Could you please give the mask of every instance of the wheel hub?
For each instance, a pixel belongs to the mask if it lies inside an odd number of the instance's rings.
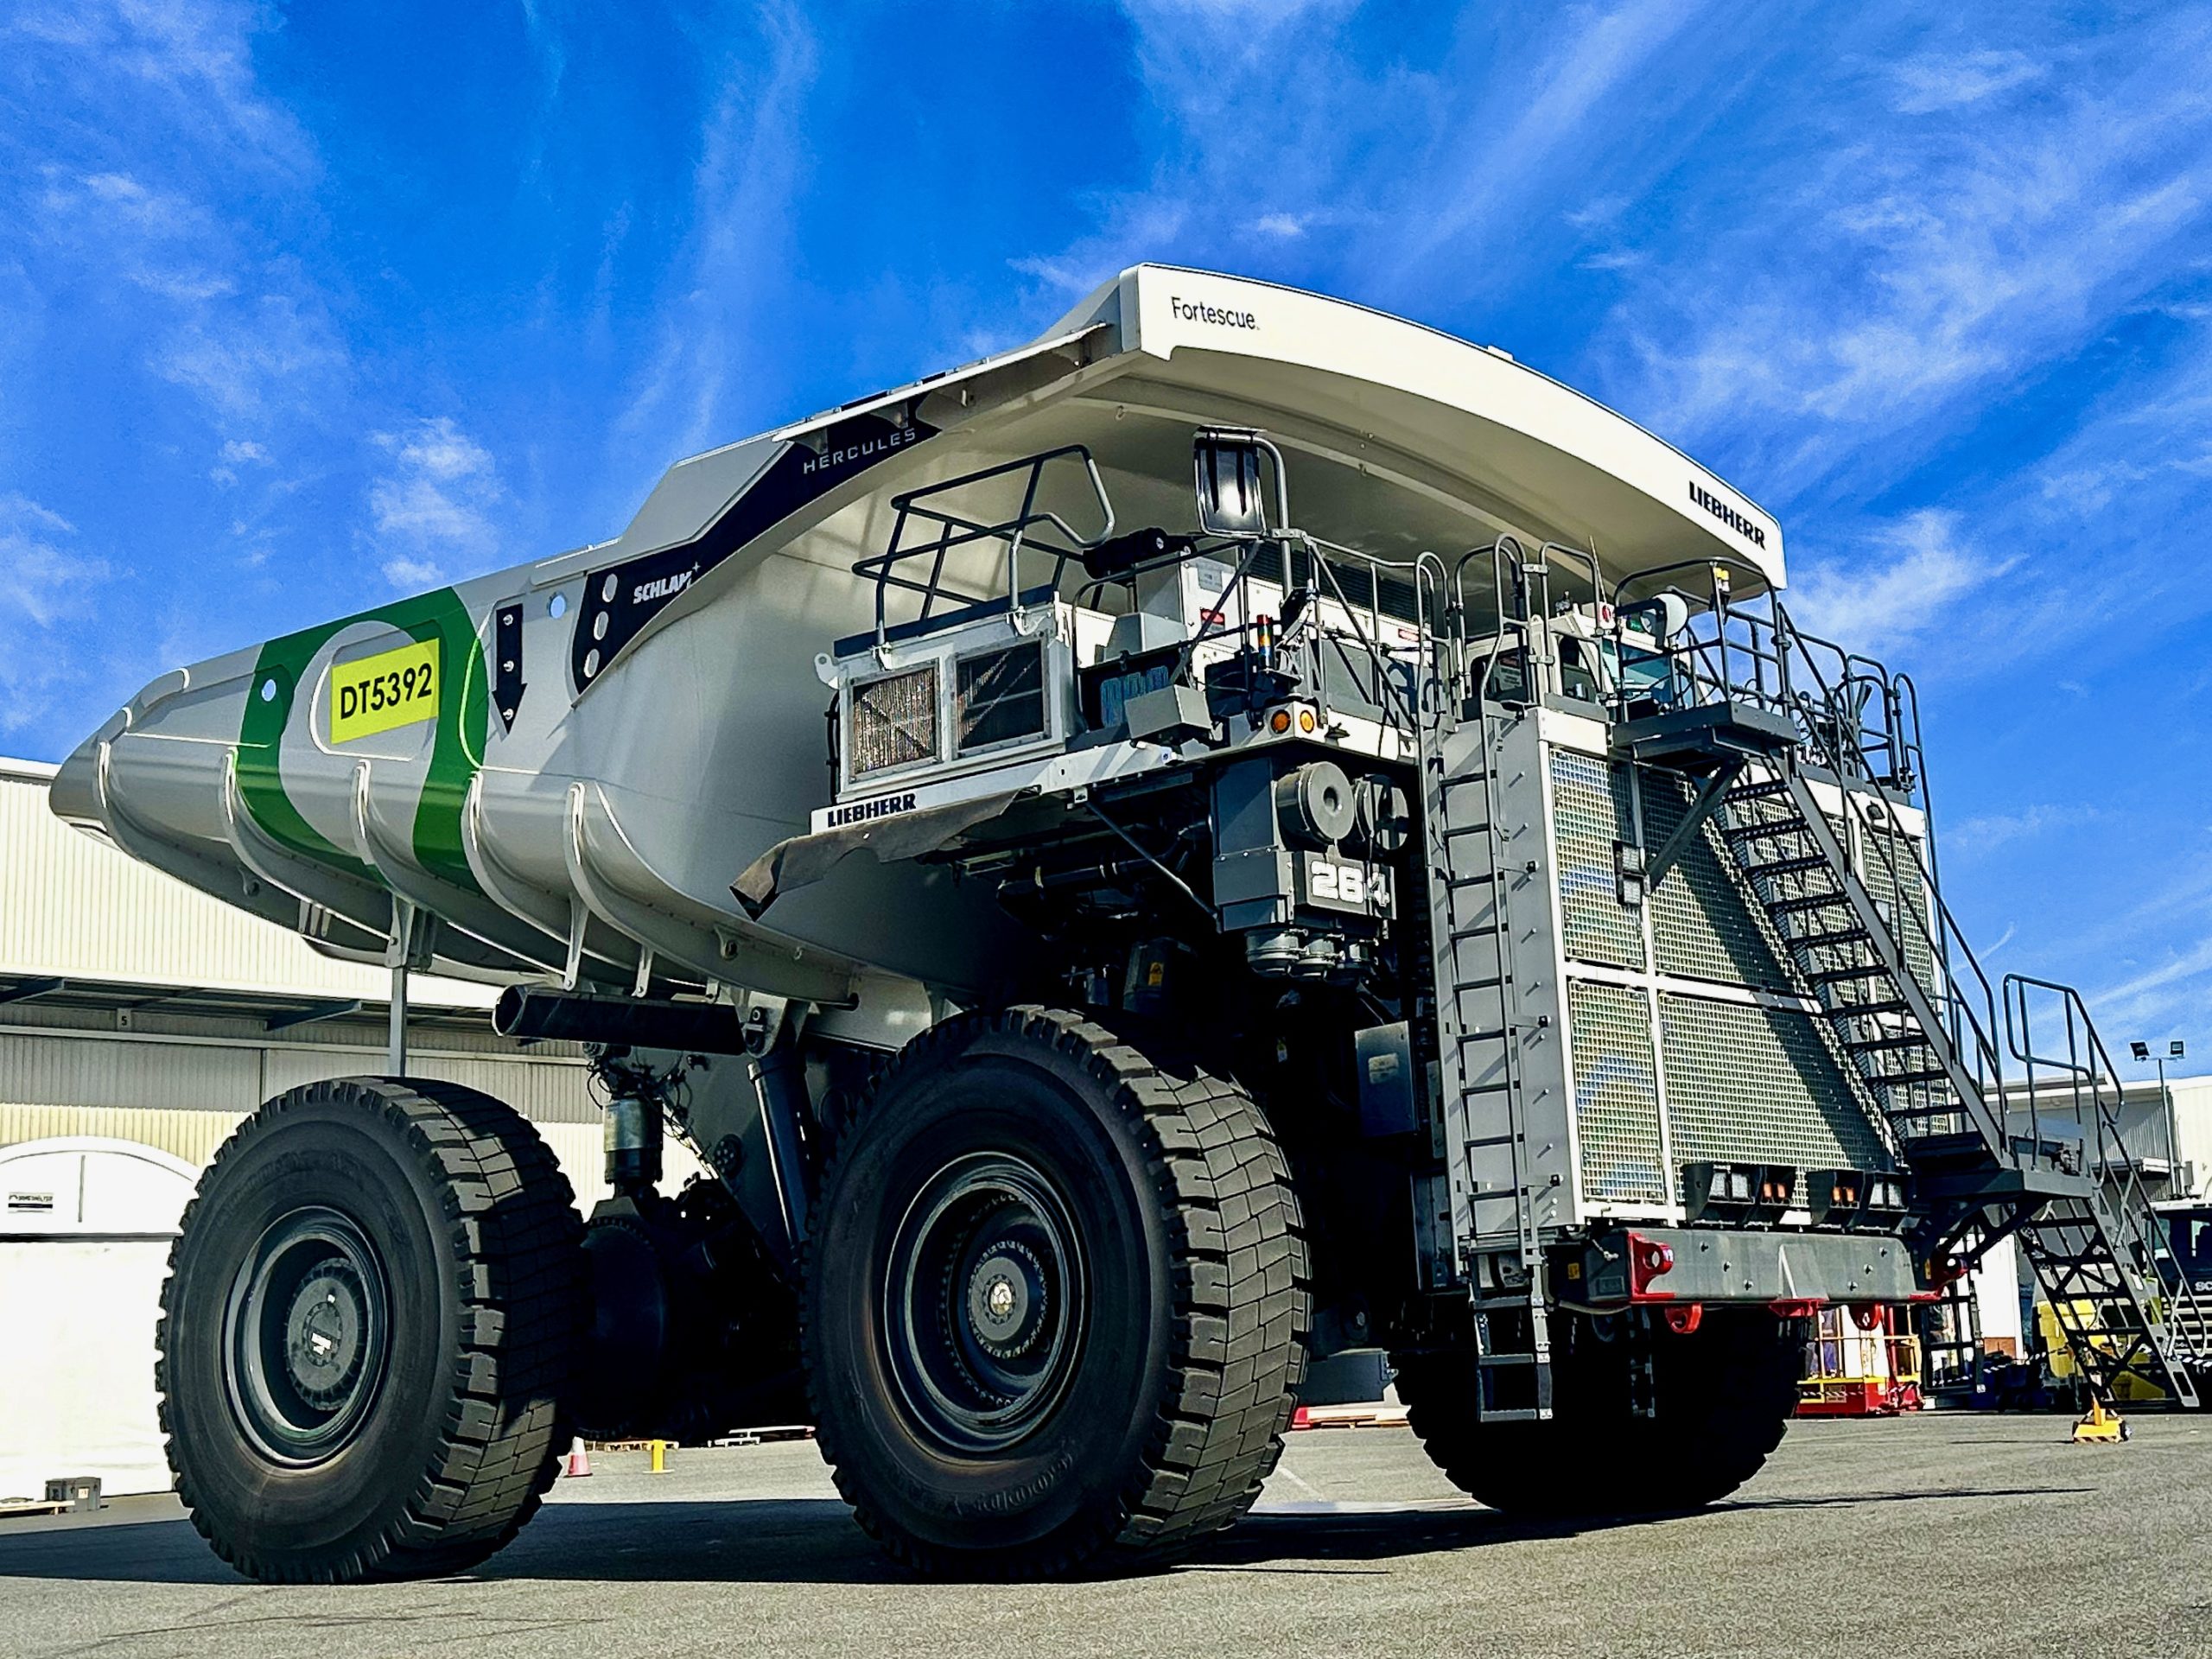
[[[1035,1165],[1010,1154],[979,1154],[956,1159],[923,1184],[894,1235],[884,1284],[884,1339],[900,1398],[917,1425],[952,1451],[971,1453],[1001,1452],[1028,1434],[1061,1400],[1075,1368],[1082,1332],[1084,1269],[1070,1210],[1057,1184]]]
[[[1045,1334],[1052,1304],[1046,1268],[1033,1249],[1019,1241],[1008,1241],[987,1253],[969,1278],[968,1319],[975,1340],[988,1352],[1000,1359],[1014,1359],[1029,1351]]]
[[[312,1273],[296,1292],[285,1319],[284,1351],[289,1381],[309,1404],[326,1410],[337,1405],[358,1374],[364,1353],[365,1319],[361,1286],[350,1265],[335,1260]]]
[[[390,1348],[389,1300],[382,1261],[361,1227],[335,1210],[317,1206],[289,1212],[266,1227],[235,1270],[225,1311],[225,1380],[232,1413],[248,1439],[264,1455],[289,1467],[304,1467],[323,1463],[349,1445],[366,1419],[384,1379]]]

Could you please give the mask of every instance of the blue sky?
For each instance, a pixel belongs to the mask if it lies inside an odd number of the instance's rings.
[[[1345,295],[1507,349],[1634,416],[1738,484],[1784,522],[1800,619],[1914,671],[1926,700],[1948,887],[1987,961],[2081,982],[2110,1039],[2189,1037],[2194,1071],[2212,1060],[2212,688],[2204,551],[2212,465],[2212,12],[2192,6],[1758,6],[1658,0],[1552,8],[1245,0],[692,4],[252,5],[224,0],[0,0],[0,749],[54,759],[155,672],[395,594],[612,534],[674,458],[1032,335],[1096,280],[1141,257],[1207,264]]]

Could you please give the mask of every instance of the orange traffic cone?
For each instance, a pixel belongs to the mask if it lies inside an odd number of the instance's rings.
[[[565,1473],[569,1478],[588,1477],[592,1472],[585,1444],[580,1436],[572,1440],[571,1450],[568,1455]]]

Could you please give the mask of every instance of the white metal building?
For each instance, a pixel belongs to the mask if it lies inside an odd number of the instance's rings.
[[[194,1179],[242,1117],[300,1082],[384,1070],[390,981],[385,969],[327,960],[295,936],[192,889],[54,819],[45,804],[50,766],[0,759],[0,1498],[41,1496],[45,1479],[98,1473],[112,1493],[166,1486],[154,1421],[151,1363],[156,1301],[171,1236]],[[490,988],[417,976],[410,988],[409,1071],[464,1084],[506,1101],[536,1122],[588,1207],[604,1193],[601,1122],[581,1051],[570,1045],[519,1046],[489,1030]],[[680,1180],[687,1160],[670,1147],[671,1173]]]

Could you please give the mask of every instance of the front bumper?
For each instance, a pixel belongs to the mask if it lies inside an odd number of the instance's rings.
[[[1563,1299],[1600,1308],[1692,1303],[1784,1305],[1802,1308],[1832,1303],[1901,1303],[1927,1295],[1903,1241],[1891,1235],[1735,1230],[1727,1229],[1641,1227],[1607,1235],[1586,1247],[1579,1261],[1567,1264]]]

